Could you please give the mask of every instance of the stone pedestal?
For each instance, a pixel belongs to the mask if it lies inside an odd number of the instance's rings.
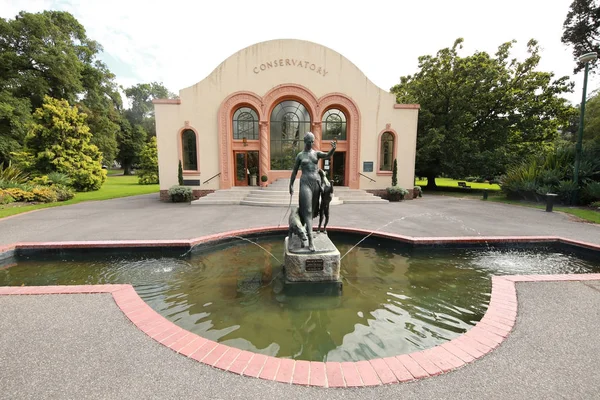
[[[289,244],[289,236],[285,240],[284,262],[285,270],[285,280],[290,283],[299,282],[340,282],[340,253],[326,234],[319,233],[314,236],[313,242],[316,252],[310,252],[307,247],[301,248],[301,241],[295,234]]]

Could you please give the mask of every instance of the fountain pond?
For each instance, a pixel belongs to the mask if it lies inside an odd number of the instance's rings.
[[[233,347],[273,356],[315,361],[359,361],[408,353],[439,345],[467,331],[483,317],[489,301],[492,275],[600,273],[600,258],[592,251],[582,257],[552,244],[508,246],[489,245],[416,247],[399,241],[374,235],[351,249],[364,235],[330,232],[330,237],[342,254],[352,249],[341,261],[342,294],[328,292],[323,284],[286,285],[282,274],[283,233],[270,232],[241,239],[233,237],[200,245],[187,252],[175,249],[101,250],[92,251],[70,250],[24,253],[0,262],[0,286],[67,285],[122,283],[132,284],[140,297],[159,313],[177,325],[201,336]]]

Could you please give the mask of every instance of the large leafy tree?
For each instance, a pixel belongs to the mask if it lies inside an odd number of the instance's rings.
[[[131,169],[133,165],[139,161],[139,157],[146,140],[156,136],[153,100],[161,98],[175,98],[176,96],[160,83],[153,82],[145,84],[138,84],[126,89],[125,93],[131,104],[130,108],[124,111],[125,120],[121,125],[121,131],[117,137],[119,149],[117,158],[121,163],[125,175],[131,174]]]
[[[582,55],[589,52],[595,52],[600,53],[600,5],[598,0],[574,0],[570,7],[569,11],[563,24],[563,30],[562,42],[568,45],[572,46],[574,59],[577,60]],[[578,62],[575,68],[575,73],[583,69],[584,64]],[[597,63],[593,63],[589,65],[591,69],[597,68]]]
[[[139,125],[148,133],[150,137],[156,136],[156,132],[154,114],[154,107],[151,100],[158,99],[176,98],[176,95],[170,92],[162,83],[152,82],[153,83],[138,84],[126,89],[125,93],[128,99],[131,103],[131,108],[126,110],[125,114],[130,123],[134,126]]]
[[[465,57],[459,55],[463,40],[458,38],[451,48],[442,49],[434,56],[428,55],[419,57],[419,70],[416,74],[402,77],[399,84],[391,88],[400,103],[419,103],[421,107],[418,125],[416,175],[428,177],[428,187],[435,188],[435,176],[445,175],[461,178],[468,175],[494,176],[505,172],[507,165],[523,157],[549,148],[558,135],[559,128],[566,124],[574,110],[561,95],[572,90],[572,85],[566,76],[555,80],[553,73],[536,71],[540,58],[538,44],[532,39],[528,44],[528,57],[521,62],[509,56],[514,42],[503,43],[494,56],[482,51]]]
[[[585,119],[583,135],[583,141],[587,144],[593,144],[600,145],[600,93],[597,93],[587,101],[586,106]],[[574,139],[577,136],[573,135]]]
[[[85,122],[87,116],[79,112],[77,107],[72,106],[65,100],[59,100],[46,96],[43,105],[33,113],[34,122],[25,140],[25,151],[21,158],[25,166],[33,172],[39,174],[47,174],[51,172],[58,172],[66,174],[72,179],[72,183],[76,190],[83,191],[98,190],[106,179],[106,172],[101,168],[102,156],[97,147],[91,143],[91,134]]]
[[[117,159],[121,164],[124,171],[124,175],[131,175],[133,165],[139,161],[139,157],[146,143],[147,133],[141,125],[132,125],[126,118],[122,118],[121,124],[117,139],[119,144],[117,156]]]
[[[59,99],[65,99],[71,104],[79,103],[89,116],[89,121],[94,143],[98,144],[109,160],[114,157],[116,150],[116,120],[120,118],[117,92],[114,77],[106,67],[96,59],[101,49],[100,45],[87,37],[84,27],[70,13],[58,11],[45,11],[40,13],[21,12],[12,20],[0,18],[0,162],[10,160],[10,153],[21,150],[25,134],[25,127],[31,117],[33,110],[41,107],[46,95]]]

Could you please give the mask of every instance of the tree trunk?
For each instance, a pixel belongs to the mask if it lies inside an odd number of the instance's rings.
[[[124,170],[123,174],[126,175],[132,175],[132,167],[131,163],[122,163],[123,169]]]
[[[427,176],[427,187],[426,185],[427,190],[437,190],[438,188],[436,184],[435,179],[436,175],[431,173],[428,173]]]

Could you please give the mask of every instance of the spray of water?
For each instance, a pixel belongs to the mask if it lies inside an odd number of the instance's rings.
[[[279,264],[283,264],[281,261],[270,252],[262,246],[259,244],[241,236],[233,235],[231,237],[243,240],[257,246],[273,257]]]
[[[395,222],[400,221],[406,218],[406,216],[399,218],[391,221],[372,231],[353,246],[340,258],[340,261],[349,253],[361,243],[373,234],[378,231],[386,227]]]

